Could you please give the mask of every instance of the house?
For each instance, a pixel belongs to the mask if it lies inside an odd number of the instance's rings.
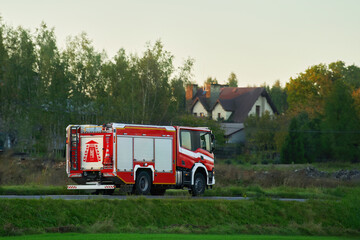
[[[187,108],[193,115],[201,117],[208,117],[217,120],[222,121],[221,126],[225,131],[225,135],[227,142],[232,143],[245,142],[244,126],[244,122],[248,116],[253,115],[261,117],[265,112],[269,112],[272,115],[278,112],[265,88],[261,87],[248,87],[244,88],[234,87],[228,87],[227,85],[213,84],[207,84],[204,88],[200,88],[196,85],[193,84],[186,87],[186,94]]]

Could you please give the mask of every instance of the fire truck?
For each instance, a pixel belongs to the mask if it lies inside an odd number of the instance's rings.
[[[116,188],[123,188],[134,194],[143,195],[163,195],[167,189],[188,189],[193,196],[202,195],[206,189],[212,188],[215,183],[214,170],[214,136],[209,128],[200,127],[164,126],[111,123],[103,125],[69,125],[66,129],[67,133],[66,148],[66,171],[68,175],[78,185],[68,185],[68,189],[82,189],[95,191],[104,194],[112,194]]]

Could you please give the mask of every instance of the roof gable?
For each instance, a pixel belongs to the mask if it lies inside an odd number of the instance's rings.
[[[209,111],[208,107],[204,98],[197,97],[194,101],[191,107],[191,110],[192,112],[195,106],[198,102],[203,106],[205,110],[209,112]]]

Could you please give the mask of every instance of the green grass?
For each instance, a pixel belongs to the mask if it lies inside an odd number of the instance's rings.
[[[79,240],[83,239],[90,240],[156,240],[160,239],[167,240],[169,239],[174,240],[200,240],[204,239],[211,240],[274,240],[347,240],[355,238],[343,237],[315,236],[298,236],[260,235],[213,235],[209,234],[205,235],[197,234],[83,234],[70,233],[66,234],[54,234],[32,235],[13,237],[10,238],[6,237],[0,238],[0,239],[23,240],[60,240],[65,239],[72,240]]]
[[[270,164],[254,164],[246,163],[238,164],[237,165],[236,160],[232,160],[230,165],[234,165],[235,167],[239,167],[244,170],[264,171],[269,170],[290,170],[301,169],[312,166],[322,171],[333,172],[344,169],[349,169],[347,170],[356,169],[360,169],[360,162],[358,163],[340,162],[317,162],[309,164]],[[222,165],[227,165],[224,160],[219,160],[216,164],[217,166]]]
[[[190,199],[150,199],[140,198],[124,200],[63,200],[43,199],[39,200],[5,199],[0,199],[0,235],[12,235],[65,232],[102,233],[175,233],[188,234],[192,233],[203,234],[267,234],[290,235],[360,235],[360,191],[354,191],[352,196],[348,196],[341,201],[321,200],[312,200],[305,202],[284,202],[265,199],[246,201],[237,201]]]

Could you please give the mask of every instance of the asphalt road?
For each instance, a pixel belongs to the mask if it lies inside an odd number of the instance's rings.
[[[79,200],[98,199],[121,200],[141,198],[146,197],[144,198],[151,199],[195,199],[218,200],[231,200],[229,201],[238,200],[248,200],[253,199],[248,197],[218,197],[214,196],[210,197],[201,197],[181,196],[137,196],[115,195],[0,195],[0,199],[42,199],[49,198],[53,199],[74,200]],[[281,198],[272,198],[274,200],[285,201],[289,201],[304,202],[308,200],[306,199]]]

